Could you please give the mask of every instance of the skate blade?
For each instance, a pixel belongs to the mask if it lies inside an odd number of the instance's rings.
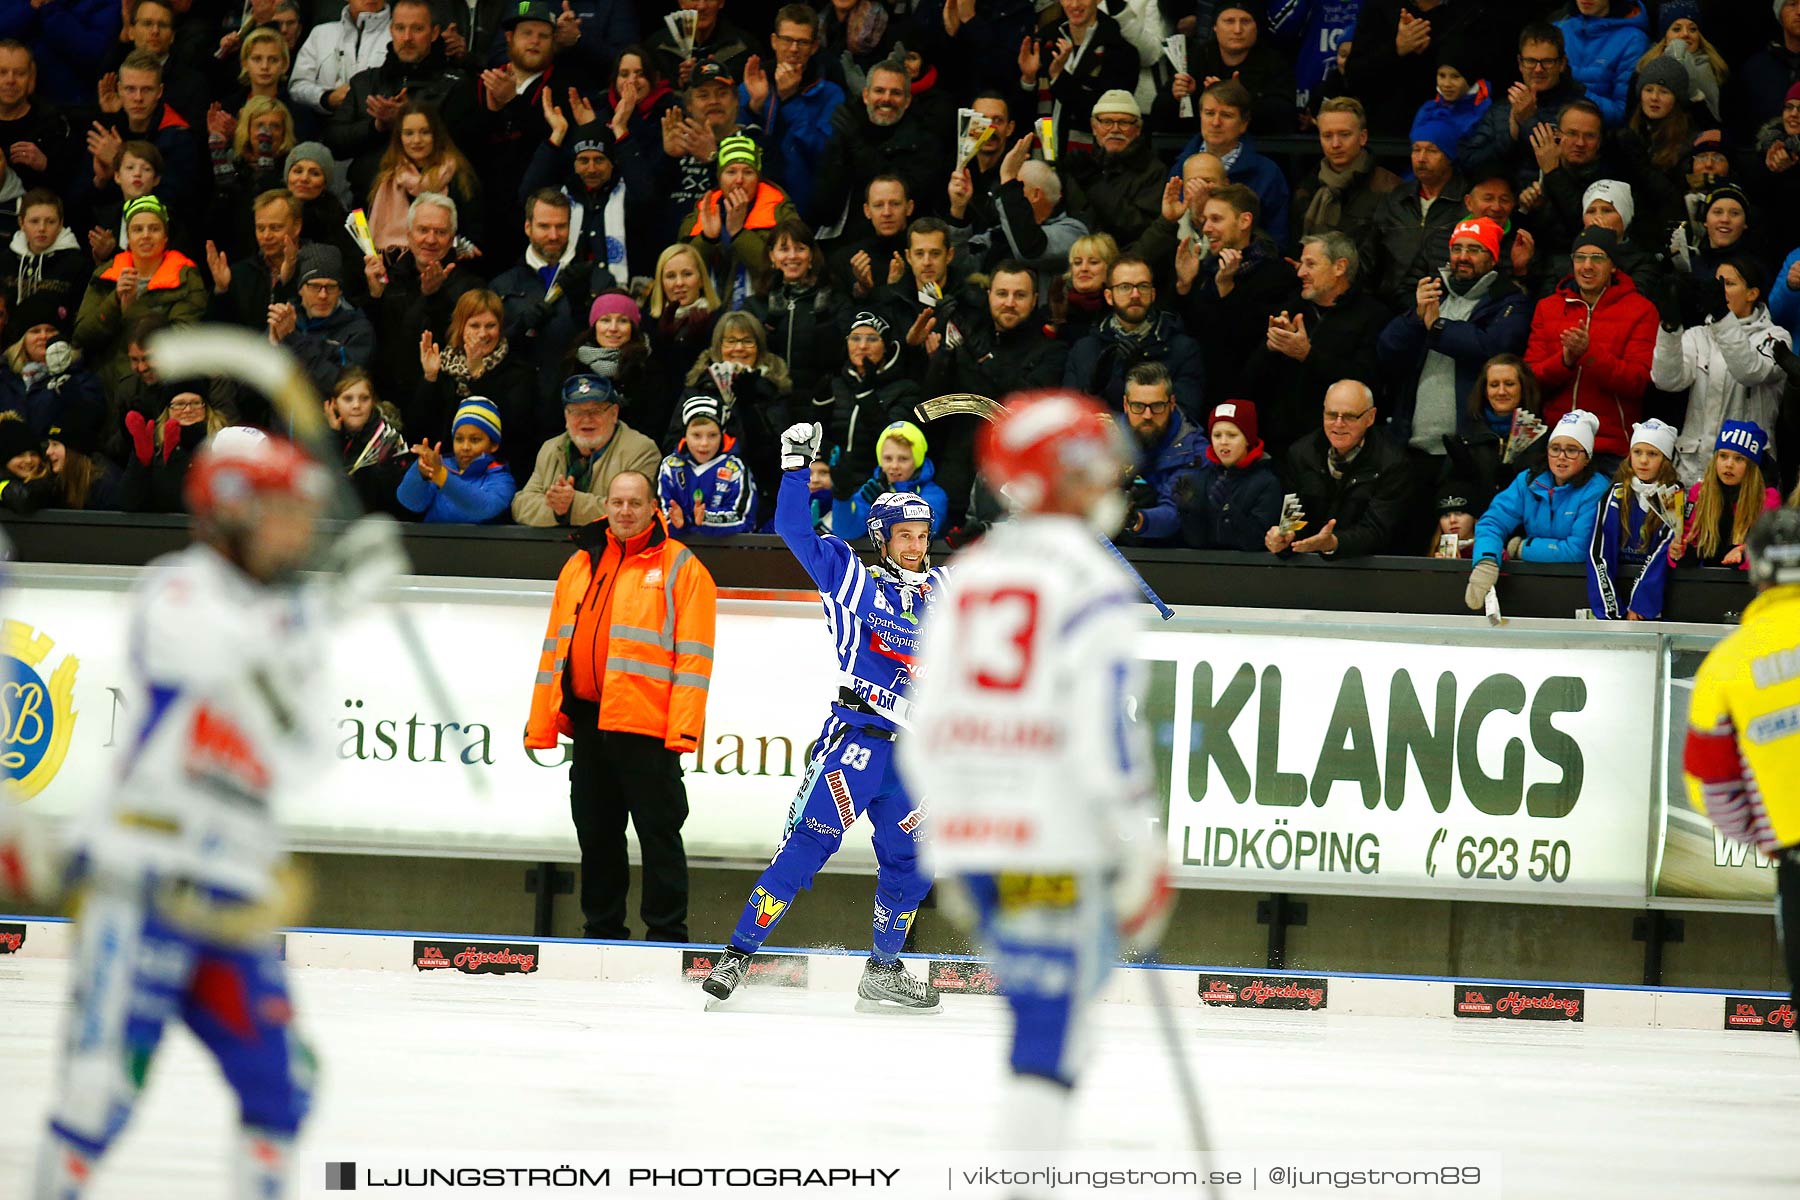
[[[916,1007],[895,1002],[859,997],[854,1006],[856,1012],[896,1015],[926,1015],[935,1014],[941,1011],[941,1000],[928,1007]]]
[[[706,994],[704,1006],[704,1011],[711,1012],[729,1006],[733,997],[729,996],[721,998]]]

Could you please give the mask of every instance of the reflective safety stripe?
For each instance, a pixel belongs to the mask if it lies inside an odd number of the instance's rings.
[[[684,546],[667,571],[664,582],[665,598],[665,622],[664,631],[672,647],[675,630],[675,584],[684,564],[696,557],[691,550]]]
[[[536,676],[536,684],[539,686],[546,686],[552,684],[555,679],[555,674],[551,672],[538,672]]]
[[[630,675],[636,675],[666,682],[674,682],[675,674],[670,667],[647,663],[625,658],[608,658],[606,665],[606,671]]]
[[[616,640],[623,640],[658,646],[666,651],[674,648],[673,638],[654,630],[616,623],[611,626],[611,637]]]
[[[693,673],[679,672],[674,674],[673,681],[677,686],[684,686],[693,687],[703,691],[708,691],[710,686],[710,680],[709,676]]]
[[[542,652],[554,652],[558,645],[558,639],[554,638],[546,638],[542,645]]]
[[[559,627],[557,636],[560,638],[568,638],[573,636],[575,629],[575,623],[565,623]]]
[[[709,660],[714,659],[714,650],[712,644],[690,641],[679,641],[674,644],[674,651],[678,654],[689,654],[703,657]]]
[[[566,662],[566,658],[558,658],[553,661],[552,671],[558,674],[562,673]]]

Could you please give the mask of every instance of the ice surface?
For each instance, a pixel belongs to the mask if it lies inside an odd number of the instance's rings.
[[[1001,1000],[948,995],[941,1015],[915,1018],[856,1015],[851,994],[752,989],[738,1011],[703,1013],[698,987],[306,969],[293,972],[300,1021],[322,1060],[321,1090],[297,1162],[356,1158],[359,1150],[579,1154],[663,1148],[714,1154],[781,1146],[839,1152],[861,1147],[984,1150],[994,1124],[1007,1025]],[[1800,1082],[1794,1038],[1770,1035],[1177,1008],[1218,1148],[1241,1151],[1466,1149],[1501,1153],[1508,1197],[1705,1197],[1735,1200],[1800,1196],[1800,1171],[1791,1140]],[[187,1033],[172,1029],[135,1120],[102,1169],[94,1200],[225,1197],[224,1151],[234,1112],[212,1065]],[[1098,1039],[1075,1122],[1083,1146],[1099,1149],[1180,1150],[1185,1136],[1154,1015],[1144,1005],[1098,1005]],[[0,965],[0,1200],[20,1197],[51,1088],[67,975],[66,962],[24,959]]]

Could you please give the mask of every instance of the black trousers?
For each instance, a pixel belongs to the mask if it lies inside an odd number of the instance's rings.
[[[626,831],[628,817],[636,831],[642,855],[640,909],[646,940],[687,942],[688,874],[681,829],[689,810],[677,752],[667,749],[660,738],[592,729],[591,720],[577,723],[570,770],[571,813],[581,851],[580,903],[584,916],[584,937],[622,940],[630,937],[625,921],[629,871]]]
[[[1777,925],[1790,985],[1790,998],[1796,1009],[1800,1011],[1800,848],[1790,848],[1780,854],[1777,866]]]

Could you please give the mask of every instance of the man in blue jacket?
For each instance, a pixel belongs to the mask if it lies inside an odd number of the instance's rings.
[[[1183,164],[1190,155],[1204,151],[1216,155],[1225,163],[1228,181],[1249,186],[1260,199],[1262,226],[1281,247],[1288,244],[1290,190],[1285,177],[1275,162],[1256,152],[1247,135],[1253,101],[1246,87],[1234,78],[1217,82],[1203,90],[1200,100],[1201,132],[1188,142],[1174,158],[1170,178],[1181,178]]]
[[[1177,505],[1178,486],[1194,474],[1206,440],[1200,429],[1175,406],[1172,380],[1166,365],[1144,361],[1127,372],[1124,416],[1139,455],[1139,469],[1130,489],[1131,506],[1122,528],[1121,539],[1137,545],[1175,545],[1180,533],[1180,516]]]
[[[801,213],[811,213],[816,165],[831,138],[833,115],[846,98],[843,89],[827,79],[813,61],[822,41],[818,12],[805,4],[789,4],[777,12],[771,44],[774,55],[772,66],[765,66],[760,56],[752,56],[745,64],[744,79],[739,89],[741,109],[769,134],[775,153],[768,173],[779,182]]]
[[[1500,353],[1522,354],[1529,338],[1533,306],[1517,285],[1499,269],[1500,225],[1484,217],[1458,223],[1449,237],[1449,264],[1436,275],[1418,280],[1413,310],[1393,319],[1380,334],[1378,356],[1394,387],[1387,428],[1395,441],[1441,466],[1446,454],[1444,436],[1472,432],[1467,400],[1487,360]],[[1434,482],[1443,472],[1432,472]]]

